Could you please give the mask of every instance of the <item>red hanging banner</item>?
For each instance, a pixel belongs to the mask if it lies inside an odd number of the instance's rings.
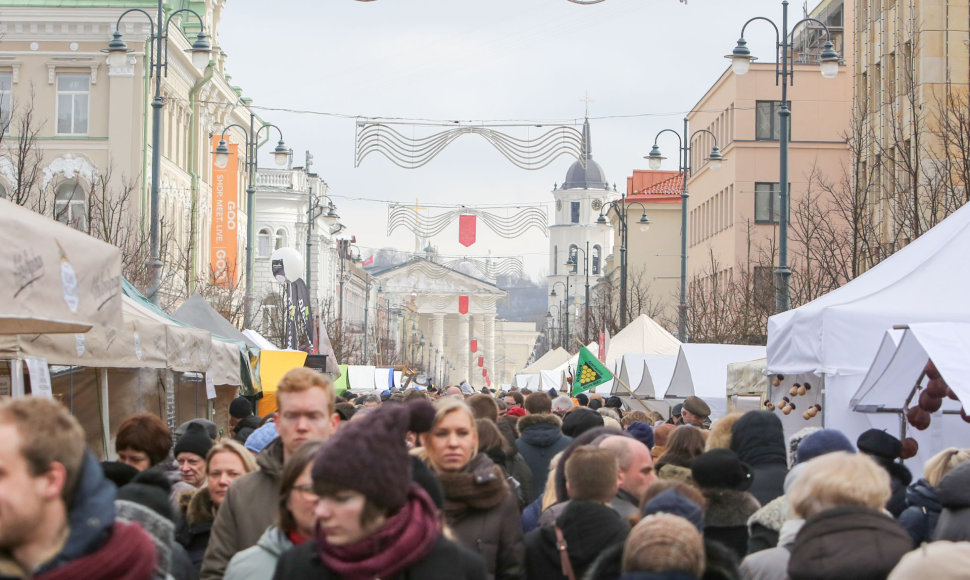
[[[473,353],[477,352],[477,344],[478,346],[477,340],[473,339],[470,342],[470,352]]]
[[[478,358],[478,365],[479,367],[483,367],[484,365],[484,357],[480,356]]]
[[[458,296],[458,310],[460,314],[467,314],[469,307],[469,296]]]
[[[487,376],[485,377],[486,383],[486,385],[489,387],[491,387],[491,382],[489,377]]]
[[[459,243],[464,246],[468,247],[474,244],[476,240],[476,221],[477,215],[459,215]]]
[[[482,376],[487,378],[487,370],[483,368],[482,372]]]

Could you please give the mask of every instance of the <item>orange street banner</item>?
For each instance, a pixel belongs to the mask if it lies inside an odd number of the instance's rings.
[[[228,163],[223,167],[218,167],[215,162],[216,155],[212,155],[212,178],[211,185],[212,191],[210,243],[210,267],[216,283],[226,287],[234,285],[238,277],[237,259],[238,253],[237,245],[239,221],[238,188],[238,146],[231,143],[229,150]],[[213,135],[210,151],[214,151],[220,139],[220,135]]]

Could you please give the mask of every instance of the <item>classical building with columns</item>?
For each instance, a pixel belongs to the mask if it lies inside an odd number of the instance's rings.
[[[533,323],[510,323],[496,318],[496,301],[506,298],[506,292],[492,283],[444,266],[423,257],[414,257],[409,261],[372,273],[377,289],[377,297],[387,301],[389,309],[399,309],[403,313],[392,332],[400,337],[401,359],[424,370],[440,385],[454,385],[466,380],[476,389],[489,384],[496,386],[510,382],[512,373],[524,364],[538,334]]]

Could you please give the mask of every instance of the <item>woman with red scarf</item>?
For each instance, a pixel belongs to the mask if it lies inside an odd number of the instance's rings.
[[[442,518],[427,492],[412,481],[411,463],[405,443],[407,432],[427,432],[434,419],[435,409],[426,401],[416,401],[406,405],[384,406],[361,420],[350,422],[320,448],[312,465],[313,492],[316,496],[316,529],[314,538],[280,556],[274,578],[281,580],[318,579],[367,580],[391,580],[402,579],[440,580],[486,579],[485,564],[479,557],[442,536]]]

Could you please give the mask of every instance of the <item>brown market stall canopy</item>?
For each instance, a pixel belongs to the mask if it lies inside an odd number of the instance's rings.
[[[121,256],[117,248],[13,203],[0,198],[0,334],[83,333],[98,325],[117,328],[120,324],[122,311]]]

